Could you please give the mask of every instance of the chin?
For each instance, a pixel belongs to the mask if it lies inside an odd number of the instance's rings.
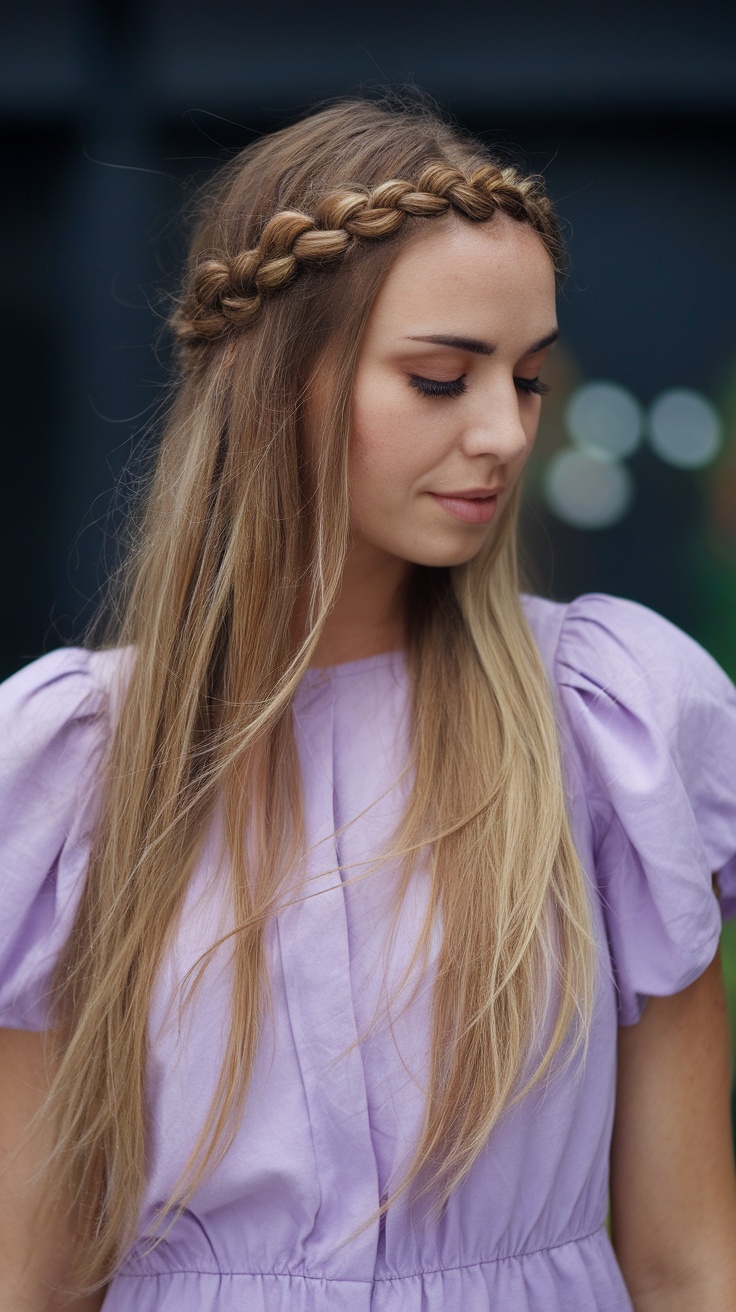
[[[426,549],[414,551],[411,555],[406,557],[414,564],[435,568],[452,568],[467,564],[478,556],[487,545],[489,541],[489,536],[485,535],[473,543],[457,544],[443,546],[439,544],[427,545]]]

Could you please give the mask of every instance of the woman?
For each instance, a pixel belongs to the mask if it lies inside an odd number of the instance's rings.
[[[47,1309],[67,1286],[77,1309],[369,1309],[547,1312],[736,1308],[736,1199],[728,1114],[729,1073],[713,872],[726,910],[736,899],[736,692],[709,656],[667,622],[634,604],[594,595],[564,607],[519,594],[514,543],[519,480],[538,425],[543,364],[557,333],[553,292],[562,254],[556,218],[542,188],[427,112],[354,100],[319,112],[238,155],[204,198],[174,327],[182,368],[128,573],[123,620],[104,649],[53,652],[8,681],[2,695],[5,771],[2,1100],[8,1170],[2,1208],[4,1307]],[[606,1228],[610,1149],[613,1252]]]

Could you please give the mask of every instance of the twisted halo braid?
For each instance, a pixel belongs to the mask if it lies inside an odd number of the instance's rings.
[[[499,211],[536,228],[552,253],[560,241],[551,203],[538,176],[524,176],[512,167],[488,163],[475,166],[468,173],[440,161],[426,166],[415,182],[393,178],[370,189],[354,185],[338,187],[325,196],[310,215],[296,209],[282,209],[268,220],[256,247],[230,256],[200,255],[179,307],[171,318],[171,326],[184,357],[235,330],[247,329],[257,318],[264,299],[287,288],[304,269],[329,265],[347,254],[360,238],[372,241],[396,234],[409,216],[427,218],[455,211],[472,221],[485,221]]]

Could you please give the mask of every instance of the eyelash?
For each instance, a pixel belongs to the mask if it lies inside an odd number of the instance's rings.
[[[430,397],[457,397],[466,391],[465,374],[456,379],[445,382],[412,374],[409,380],[412,387],[423,396]]]
[[[456,397],[460,395],[466,390],[465,375],[461,375],[459,378],[445,382],[416,375],[411,375],[409,381],[411,386],[423,396],[436,398]],[[538,377],[531,379],[516,377],[514,381],[517,387],[525,394],[546,395],[550,390],[550,386],[540,381]]]

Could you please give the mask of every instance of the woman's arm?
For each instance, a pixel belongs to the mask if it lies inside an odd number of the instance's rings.
[[[639,1024],[620,1028],[616,1115],[612,1148],[611,1206],[613,1243],[637,1312],[736,1312],[736,1183],[730,1115],[730,1072],[728,1025],[719,953],[711,965],[690,987],[671,997],[649,999]]]
[[[62,1217],[55,1228],[45,1224],[42,1233],[34,1223],[39,1199],[39,1187],[33,1179],[46,1158],[50,1145],[48,1134],[34,1131],[18,1152],[33,1116],[42,1103],[46,1088],[41,1034],[0,1028],[0,1308],[5,1312],[55,1312],[63,1306],[67,1312],[96,1312],[102,1305],[104,1290],[90,1297],[62,1304],[53,1290],[65,1278],[74,1237],[73,1225]]]

